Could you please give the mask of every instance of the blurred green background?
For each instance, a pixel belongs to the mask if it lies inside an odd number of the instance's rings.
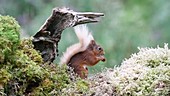
[[[52,8],[57,7],[64,7],[62,6],[68,7],[76,11],[86,11],[101,12],[105,14],[99,23],[92,24],[88,24],[88,26],[94,36],[95,39],[105,50],[107,61],[106,63],[100,63],[93,67],[90,67],[90,74],[94,73],[99,72],[105,67],[112,68],[116,66],[121,65],[120,64],[124,58],[129,58],[132,53],[138,52],[138,47],[155,47],[158,45],[162,46],[166,43],[170,43],[170,0],[0,0],[0,15],[9,15],[15,17],[17,21],[18,21],[22,28],[22,34],[21,38],[24,38],[32,36],[36,33],[51,13]],[[61,40],[59,43],[59,51],[60,57],[67,47],[77,42],[77,40],[72,28],[68,28],[63,32]],[[58,56],[55,62],[59,62]]]

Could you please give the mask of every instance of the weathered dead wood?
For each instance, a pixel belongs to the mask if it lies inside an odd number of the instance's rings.
[[[99,20],[98,18],[105,15],[103,13],[85,12],[73,12],[75,11],[68,9],[70,8],[54,8],[51,15],[42,26],[38,32],[32,37],[34,37],[33,40],[34,47],[35,49],[40,51],[43,58],[45,62],[47,62],[51,63],[55,59],[56,53],[58,56],[58,42],[59,42],[61,38],[61,34],[64,29],[68,27],[72,27],[80,24],[91,23],[98,22]]]

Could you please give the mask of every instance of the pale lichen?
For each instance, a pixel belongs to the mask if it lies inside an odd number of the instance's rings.
[[[165,44],[164,48],[156,47],[158,48],[139,48],[139,52],[132,55],[129,59],[125,59],[125,61],[123,61],[121,66],[114,69],[109,69],[97,75],[98,76],[91,77],[91,80],[97,83],[98,84],[94,84],[91,88],[91,90],[93,90],[95,94],[95,96],[99,96],[96,94],[106,94],[109,96],[113,96],[109,94],[111,93],[110,92],[115,94],[113,95],[124,96],[169,96],[170,94],[170,49],[169,49],[167,44]],[[105,87],[103,86],[104,84],[99,82],[102,80],[106,82],[109,82],[110,86],[109,87]],[[101,89],[104,90],[111,90],[108,92],[98,91]],[[110,89],[115,88],[112,90]]]

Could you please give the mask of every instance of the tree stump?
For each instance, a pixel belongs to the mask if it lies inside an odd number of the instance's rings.
[[[100,17],[105,15],[103,13],[85,12],[76,12],[67,8],[54,8],[51,15],[42,26],[37,33],[33,36],[33,40],[32,41],[36,50],[40,51],[41,54],[44,61],[45,62],[47,62],[52,63],[54,60],[56,55],[58,55],[58,42],[60,41],[61,37],[61,35],[62,31],[68,27],[73,27],[80,24],[91,23],[98,22]]]

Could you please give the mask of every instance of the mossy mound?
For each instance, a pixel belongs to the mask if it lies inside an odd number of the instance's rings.
[[[31,39],[28,39],[20,40],[19,35],[20,30],[19,27],[18,23],[16,22],[14,18],[7,16],[0,16],[0,96],[23,96],[27,95],[32,96],[61,96],[65,95],[69,96],[70,95],[69,91],[63,91],[61,90],[70,89],[74,89],[76,90],[72,90],[72,96],[76,94],[80,95],[84,93],[88,90],[88,84],[86,81],[79,78],[74,79],[74,81],[70,80],[71,76],[67,71],[67,67],[65,66],[58,66],[54,64],[49,65],[44,63],[40,54],[40,53],[35,50]]]
[[[163,48],[157,47],[159,48],[141,48],[139,52],[137,54],[133,54],[130,58],[123,61],[121,66],[117,68],[113,69],[109,69],[106,71],[91,78],[94,82],[92,85],[91,90],[95,91],[96,96],[98,96],[98,94],[105,94],[110,96],[113,94],[120,96],[170,96],[170,49],[168,49],[168,45],[164,45],[166,46]],[[103,90],[106,90],[104,91],[99,91],[99,88]]]

